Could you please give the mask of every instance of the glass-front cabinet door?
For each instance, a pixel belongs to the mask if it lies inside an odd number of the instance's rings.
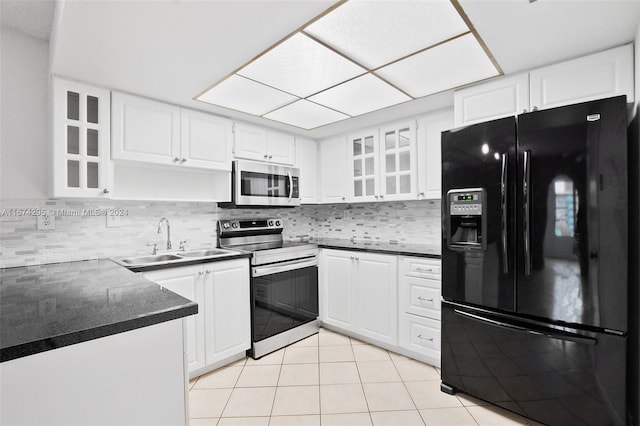
[[[53,77],[53,120],[54,134],[53,197],[107,197],[110,189],[109,156],[110,132],[110,91]]]
[[[380,199],[379,180],[379,156],[378,129],[374,129],[369,131],[360,132],[349,137],[350,171],[351,193],[351,198],[353,202],[374,201]]]
[[[380,128],[380,182],[380,196],[382,200],[404,200],[416,198],[417,169],[416,152],[416,137],[415,124],[411,122],[406,122]]]

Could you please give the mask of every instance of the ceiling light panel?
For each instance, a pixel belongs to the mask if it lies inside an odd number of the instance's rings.
[[[499,75],[498,71],[472,33],[468,34],[451,41],[427,50],[382,68],[374,72],[413,97],[421,97],[487,78]]]
[[[262,115],[274,110],[286,104],[294,102],[298,98],[289,94],[253,81],[237,75],[232,75],[221,83],[196,98],[201,101],[255,115]]]
[[[266,118],[288,124],[308,130],[328,124],[350,118],[349,116],[306,100],[300,100],[263,116]]]
[[[411,100],[411,98],[379,78],[371,74],[366,74],[317,94],[309,98],[309,100],[353,116],[362,114]]]
[[[236,73],[300,97],[306,97],[366,72],[363,68],[301,33],[297,33],[243,68]]]
[[[303,30],[329,45],[369,69],[373,69],[458,35],[468,32],[469,28],[449,0],[409,1],[357,1],[350,0]]]

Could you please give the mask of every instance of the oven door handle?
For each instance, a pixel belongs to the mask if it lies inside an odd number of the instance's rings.
[[[268,275],[300,269],[310,267],[314,267],[318,265],[317,257],[300,260],[296,260],[269,265],[253,267],[253,272],[252,277],[258,277]]]

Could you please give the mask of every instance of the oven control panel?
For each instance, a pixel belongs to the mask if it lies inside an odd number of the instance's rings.
[[[221,220],[218,221],[219,230],[223,232],[244,231],[274,230],[283,229],[284,227],[282,219],[276,218],[263,218],[259,219],[243,219]]]

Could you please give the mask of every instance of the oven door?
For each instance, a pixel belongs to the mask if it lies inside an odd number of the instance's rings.
[[[318,276],[317,257],[253,267],[252,272],[252,334],[253,342],[258,342],[294,328],[298,326],[317,319],[319,311],[318,302]]]
[[[233,191],[235,205],[259,206],[300,206],[299,187],[299,170],[295,168],[255,162],[236,160],[234,164]]]

